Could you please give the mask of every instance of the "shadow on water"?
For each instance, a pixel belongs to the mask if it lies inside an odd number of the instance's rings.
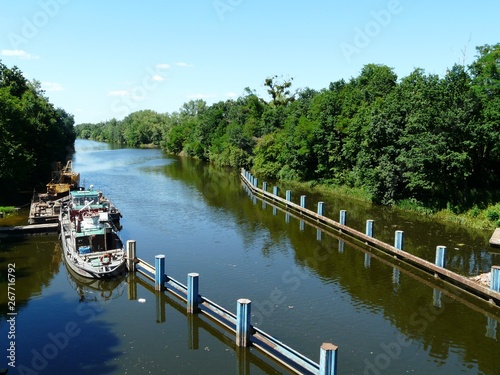
[[[41,295],[43,288],[47,287],[58,272],[61,259],[61,249],[58,241],[57,236],[49,235],[50,236],[22,237],[10,237],[2,238],[0,242],[0,280],[0,287],[2,291],[7,290],[8,283],[7,270],[11,269],[15,278],[15,285],[16,307],[18,311],[26,305],[31,298]],[[7,299],[7,293],[0,293],[0,313],[3,317],[8,312]]]
[[[51,296],[42,306],[32,306],[33,312],[25,315],[17,322],[16,331],[16,366],[19,372],[30,373],[36,372],[51,374],[80,374],[84,375],[97,374],[112,374],[117,368],[111,362],[120,356],[119,339],[112,332],[113,323],[98,319],[104,308],[99,302],[89,302],[69,303],[66,297],[62,292]],[[75,299],[79,298],[75,294]]]
[[[58,288],[67,289],[66,271],[62,263],[61,247],[57,236],[35,236],[2,238],[0,245],[0,309],[0,332],[3,343],[14,344],[16,373],[25,374],[108,374],[113,372],[113,365],[109,365],[109,361],[117,357],[120,351],[116,350],[118,339],[109,331],[113,324],[97,319],[103,310],[100,300],[87,298],[82,300],[81,294],[74,292],[74,299],[68,298],[66,293]],[[2,292],[7,290],[10,282],[13,300],[8,300],[8,294]],[[13,279],[7,279],[7,269],[12,269]],[[0,367],[6,367],[5,362],[12,361],[7,357],[1,362]],[[104,288],[104,293],[109,293],[109,288]],[[80,290],[90,287],[84,285]]]

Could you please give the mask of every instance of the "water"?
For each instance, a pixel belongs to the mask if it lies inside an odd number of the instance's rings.
[[[200,273],[200,293],[234,313],[238,297],[252,299],[252,323],[315,361],[319,361],[319,348],[324,341],[339,345],[338,360],[339,374],[497,374],[498,332],[499,311],[494,308],[387,257],[365,253],[366,248],[323,233],[318,241],[316,228],[300,224],[299,220],[250,197],[242,187],[237,173],[188,159],[166,156],[160,150],[116,149],[102,143],[78,140],[73,166],[87,186],[92,184],[113,200],[123,213],[121,236],[125,240],[136,239],[138,256],[153,265],[156,254],[166,254],[166,273],[185,284],[189,272]],[[0,290],[7,290],[6,272],[10,263],[15,263],[16,287],[15,355],[16,369],[10,368],[9,373],[136,374],[226,374],[241,373],[262,374],[287,373],[284,369],[254,350],[247,353],[236,348],[230,336],[203,316],[187,317],[184,305],[171,297],[158,295],[139,277],[131,276],[100,285],[74,280],[61,261],[60,247],[56,236],[38,236],[17,240],[2,240],[0,256]],[[440,224],[402,213],[332,196],[320,197],[313,192],[292,191],[292,200],[298,201],[301,194],[306,194],[309,207],[319,200],[325,200],[327,216],[338,219],[339,209],[347,209],[349,225],[363,232],[366,219],[375,219],[375,237],[393,244],[395,229],[405,230],[405,250],[433,261],[436,245],[448,246],[448,267],[464,275],[473,275],[487,270],[500,261],[488,252],[489,232],[468,230],[459,226]],[[10,345],[7,298],[0,295],[0,343],[3,354]],[[7,367],[8,358],[3,357],[0,367]]]

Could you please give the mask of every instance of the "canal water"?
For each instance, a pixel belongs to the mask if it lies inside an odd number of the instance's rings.
[[[167,156],[159,150],[114,148],[104,143],[77,140],[73,164],[86,186],[93,185],[111,199],[123,213],[121,238],[137,240],[137,256],[152,264],[156,255],[165,254],[167,274],[186,284],[188,272],[200,273],[200,294],[235,313],[237,298],[252,299],[252,323],[318,363],[321,343],[331,342],[338,346],[338,374],[498,374],[500,310],[428,276],[344,238],[318,232],[316,228],[253,197],[245,191],[236,172],[186,158]],[[0,239],[0,346],[2,354],[0,368],[9,368],[9,374],[277,374],[287,371],[255,350],[238,350],[229,334],[202,316],[187,317],[185,305],[169,295],[156,294],[143,277],[130,275],[108,282],[95,282],[77,279],[68,272],[61,258],[61,249],[56,235]],[[338,221],[339,210],[347,210],[347,225],[364,232],[365,220],[375,220],[374,237],[393,244],[395,230],[404,230],[404,250],[433,261],[437,245],[447,246],[447,267],[468,277],[489,270],[492,264],[500,264],[498,255],[490,254],[488,244],[489,232],[468,230],[462,226],[436,223],[416,216],[335,196],[321,196],[313,191],[292,191],[292,200],[298,203],[301,194],[307,195],[307,206],[313,209],[318,201],[325,201],[326,215]],[[280,186],[281,197],[287,187]]]

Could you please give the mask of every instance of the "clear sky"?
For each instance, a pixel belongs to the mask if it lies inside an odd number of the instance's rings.
[[[307,1],[241,0],[4,0],[0,4],[0,58],[7,67],[18,66],[27,78],[40,81],[51,103],[74,115],[76,123],[105,121],[114,118],[121,119],[129,113],[143,109],[152,109],[161,113],[178,111],[182,104],[192,99],[204,99],[208,104],[241,96],[247,86],[268,100],[263,84],[265,78],[275,75],[293,79],[293,88],[326,89],[330,82],[358,76],[363,66],[370,63],[384,64],[393,68],[400,79],[416,68],[423,68],[427,73],[442,75],[456,63],[470,64],[476,58],[476,46],[500,43],[500,2],[496,0],[432,0],[313,0]]]

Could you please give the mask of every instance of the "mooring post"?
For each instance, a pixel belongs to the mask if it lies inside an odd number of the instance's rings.
[[[262,189],[263,190],[266,192],[267,192],[267,182],[263,182]]]
[[[273,188],[273,194],[276,196],[278,196],[278,188],[279,187],[275,186]]]
[[[127,240],[126,246],[127,260],[127,268],[129,272],[134,272],[135,270],[136,249],[136,241],[134,240]]]
[[[237,299],[237,311],[236,334],[236,342],[237,346],[245,347],[250,346],[250,341],[251,327],[250,323],[251,313],[251,301],[248,299]]]
[[[369,237],[373,237],[373,234],[374,220],[367,220],[366,223],[366,235]]]
[[[252,184],[256,187],[258,187],[258,178],[255,177],[254,180],[254,184]]]
[[[323,343],[320,350],[320,361],[319,365],[320,369],[319,375],[337,375],[337,353],[338,347],[330,343]]]
[[[395,233],[395,242],[394,246],[396,249],[403,250],[404,238],[404,232],[400,230],[397,230]]]
[[[444,268],[446,267],[445,257],[446,253],[446,247],[444,246],[437,246],[436,248],[435,265],[439,267]]]
[[[318,202],[317,210],[317,214],[323,216],[324,216],[324,202]]]
[[[342,225],[346,225],[347,214],[346,210],[341,210],[340,213],[340,224]]]
[[[500,292],[500,266],[492,266],[491,271],[490,284],[490,288],[495,291],[498,292]]]
[[[165,255],[156,255],[155,258],[155,290],[159,291],[163,290],[165,277]]]
[[[300,206],[303,208],[307,207],[306,206],[306,197],[305,195],[301,195],[300,200]]]
[[[291,200],[291,190],[286,190],[286,200],[290,202]]]
[[[191,314],[196,313],[198,310],[199,286],[199,273],[188,273],[187,292],[187,312]]]

